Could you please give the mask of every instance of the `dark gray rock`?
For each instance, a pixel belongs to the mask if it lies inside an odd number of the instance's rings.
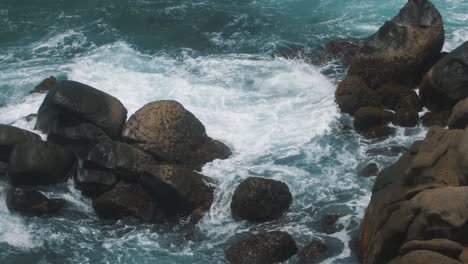
[[[29,214],[34,215],[38,215],[55,213],[62,209],[65,203],[65,200],[58,198],[50,198],[38,191],[34,190],[28,190],[20,188],[11,188],[7,190],[6,200],[7,208],[11,211]]]
[[[41,141],[41,137],[34,133],[15,127],[7,125],[0,124],[0,161],[8,162],[11,153],[14,147],[18,144],[26,142],[32,142]]]

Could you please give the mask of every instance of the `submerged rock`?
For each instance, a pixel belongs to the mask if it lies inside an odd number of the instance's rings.
[[[225,257],[228,262],[234,264],[268,264],[280,262],[285,260],[297,253],[297,247],[293,238],[288,233],[276,231],[277,232],[267,232],[254,235],[231,246],[225,250]]]
[[[326,244],[319,240],[314,240],[304,248],[299,254],[300,263],[305,264],[314,264],[319,263],[326,259],[328,254],[329,249],[328,248]]]
[[[283,182],[264,178],[254,177],[250,177],[243,181],[236,189],[233,195],[232,200],[230,205],[233,217],[256,222],[264,222],[276,219],[283,215],[292,202],[292,196],[287,185]]]
[[[0,161],[8,162],[11,153],[16,145],[21,143],[28,142],[32,142],[41,141],[41,137],[34,133],[12,126],[0,124]]]
[[[52,89],[58,82],[56,78],[53,76],[51,76],[45,79],[31,91],[29,92],[32,93],[45,93]]]
[[[50,198],[38,191],[34,190],[27,190],[20,188],[11,188],[7,190],[6,199],[6,203],[9,210],[11,211],[35,215],[38,215],[55,213],[62,209],[65,203],[65,200],[60,198]]]
[[[338,227],[337,226],[338,219],[342,217],[342,215],[333,213],[328,213],[321,219],[320,224],[321,231],[327,234],[332,234],[336,232],[337,232]]]

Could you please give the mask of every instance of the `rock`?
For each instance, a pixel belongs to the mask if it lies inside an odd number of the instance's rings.
[[[148,222],[152,222],[161,221],[164,217],[164,215],[148,193],[139,185],[135,184],[129,185],[119,185],[111,190],[100,195],[93,199],[93,206],[98,216],[104,219],[118,220],[127,217],[133,217]]]
[[[331,213],[326,213],[321,220],[320,225],[321,231],[327,234],[332,234],[336,232],[337,232],[337,223],[340,217],[343,217],[339,214]]]
[[[359,172],[359,176],[364,177],[368,177],[377,176],[378,172],[379,172],[379,168],[377,164],[375,163],[370,163]]]
[[[452,112],[448,111],[444,111],[442,112],[429,112],[425,114],[421,117],[422,125],[426,127],[437,126],[446,127],[448,124],[448,120]]]
[[[442,18],[439,12],[431,2],[426,0],[409,0],[407,4],[401,9],[399,14],[390,21],[386,22],[377,32],[365,41],[363,46],[354,56],[349,69],[349,74],[361,77],[371,88],[376,89],[382,84],[390,82],[397,83],[413,87],[418,84],[423,76],[432,65],[439,59],[441,50],[444,43],[444,30]]]
[[[284,261],[297,253],[297,247],[293,238],[288,233],[276,231],[274,232],[267,232],[254,235],[231,246],[225,250],[225,257],[228,262],[234,264],[270,264]]]
[[[76,160],[74,155],[61,146],[46,142],[28,142],[16,145],[11,155],[9,162],[8,175],[9,181],[13,186],[24,185],[41,185],[56,184],[64,181],[69,177]]]
[[[380,125],[378,126],[372,127],[362,131],[357,131],[367,139],[378,139],[387,137],[395,133],[395,129],[391,127],[384,125]]]
[[[190,112],[185,109],[181,104],[175,101],[157,101],[146,105],[135,113],[126,124],[122,135],[133,145],[155,156],[157,159],[171,163],[182,164],[196,168],[200,168],[202,165],[215,159],[225,159],[229,157],[231,153],[228,147],[218,141],[214,141],[206,135],[205,128],[201,122]]]
[[[416,155],[419,151],[421,147],[424,142],[423,140],[416,140],[418,141],[414,141],[409,150],[409,153],[412,155]]]
[[[109,172],[89,169],[77,169],[75,172],[74,179],[76,187],[82,192],[85,196],[94,197],[105,192],[110,190],[116,185],[118,181],[117,177],[113,174]]]
[[[52,89],[57,83],[57,79],[53,76],[51,76],[45,79],[31,91],[30,90],[30,94],[33,93],[45,93]]]
[[[105,141],[102,141],[94,146],[85,159],[84,166],[88,168],[92,168],[110,171],[117,176],[129,182],[138,182],[140,179],[140,172],[149,166],[156,165],[160,163],[150,155],[139,149],[131,145],[114,141],[109,140]]]
[[[366,153],[367,155],[372,156],[384,156],[391,157],[398,156],[407,151],[409,150],[406,147],[402,146],[388,146],[390,147],[372,148],[367,150]]]
[[[202,208],[198,208],[194,210],[193,210],[190,218],[190,222],[193,224],[198,224],[201,220],[203,217],[205,212],[204,211]]]
[[[236,189],[233,195],[232,200],[230,205],[233,217],[255,222],[264,222],[273,220],[279,218],[289,207],[292,201],[292,196],[287,185],[280,181],[256,177],[250,177],[243,181]]]
[[[465,129],[465,128],[468,124],[468,98],[467,98],[463,100],[462,100],[456,104],[454,108],[453,107],[452,112],[448,121],[449,128],[454,129]]]
[[[38,215],[55,213],[62,209],[65,203],[65,200],[60,198],[50,198],[38,191],[34,190],[27,190],[20,188],[11,188],[7,190],[6,199],[6,203],[9,210],[11,211],[29,214],[34,215]]]
[[[399,258],[393,260],[388,264],[461,264],[462,262],[452,259],[437,253],[425,250],[419,250],[417,251],[413,251]]]
[[[417,110],[401,108],[397,110],[395,114],[392,122],[396,125],[403,127],[413,127],[417,126],[419,119],[419,115]]]
[[[354,115],[356,111],[360,108],[370,106],[380,106],[380,98],[377,92],[369,88],[358,76],[349,75],[339,84],[335,93],[335,99],[341,111],[350,115]]]
[[[468,97],[468,75],[468,42],[466,42],[444,57],[433,66],[425,76],[420,86],[420,93],[422,104],[432,111],[439,111],[450,110],[456,103],[465,98]]]
[[[309,244],[299,253],[300,263],[307,264],[312,264],[319,263],[326,259],[328,252],[328,248],[322,241],[318,240],[314,240]]]
[[[419,98],[416,92],[405,86],[391,83],[388,83],[381,86],[377,91],[382,105],[384,108],[393,110],[395,111],[400,108],[412,109],[417,112],[423,109],[420,103]]]
[[[358,132],[361,131],[365,131],[373,127],[382,126],[380,125],[385,125],[392,121],[393,117],[393,113],[376,107],[362,107],[354,114],[354,120],[353,124],[355,128]]]
[[[0,124],[0,161],[8,162],[11,153],[15,145],[26,142],[30,142],[41,141],[41,137],[34,133],[15,127],[7,125]]]
[[[49,134],[56,134],[67,138],[67,134],[62,132],[69,127],[75,127],[85,123],[95,126],[105,132],[110,138],[115,139],[120,138],[123,126],[126,120],[127,110],[118,99],[97,89],[81,83],[72,81],[61,81],[48,93],[39,109],[35,128]],[[88,134],[97,133],[94,131]]]
[[[8,171],[8,163],[4,162],[1,162],[0,160],[0,176],[6,176],[6,175]]]
[[[207,179],[206,177],[193,171],[193,169],[178,165],[160,165],[158,166],[149,166],[142,171],[141,178],[142,184],[165,211],[169,214],[175,214],[190,215],[194,209],[200,208],[205,211],[210,208],[214,198],[213,188],[206,183]]]
[[[463,246],[456,242],[450,240],[444,239],[434,239],[425,241],[421,240],[413,240],[405,243],[400,249],[400,255],[404,255],[412,251],[421,250],[426,250],[438,253],[445,256],[458,260],[460,256],[464,249]]]

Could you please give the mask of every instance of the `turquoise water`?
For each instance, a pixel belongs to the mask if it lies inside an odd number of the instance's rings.
[[[28,95],[28,91],[48,75],[84,82],[118,97],[131,113],[152,100],[173,99],[180,101],[204,123],[210,136],[226,142],[235,152],[230,159],[207,164],[202,172],[218,181],[214,205],[200,225],[194,228],[184,219],[175,225],[144,225],[123,221],[114,224],[100,221],[93,212],[90,202],[74,189],[72,182],[47,190],[66,199],[68,205],[60,215],[49,217],[25,217],[9,213],[4,203],[0,203],[0,263],[223,263],[223,248],[252,232],[282,229],[292,234],[300,248],[316,237],[330,244],[330,256],[323,263],[359,263],[350,246],[368,201],[373,180],[357,177],[356,172],[372,160],[382,167],[393,162],[395,158],[367,156],[365,152],[369,148],[393,145],[408,146],[411,142],[424,136],[424,128],[399,129],[396,137],[383,141],[367,141],[343,127],[352,123],[350,118],[340,114],[335,105],[333,95],[336,84],[344,74],[333,63],[317,67],[302,62],[271,58],[270,53],[278,46],[294,43],[316,46],[338,37],[363,37],[373,33],[386,20],[394,16],[406,1],[400,0],[266,0],[248,1],[206,0],[202,1],[72,0],[1,0],[0,6],[0,122],[32,130],[34,122],[22,118],[37,111],[44,95]],[[287,182],[293,194],[294,201],[288,213],[279,220],[259,225],[233,221],[230,215],[229,204],[234,189],[243,178],[259,175]],[[468,39],[468,0],[439,0],[434,2],[444,16],[447,40],[444,49],[451,50]],[[341,213],[339,232],[329,235],[320,232],[319,223],[321,216],[329,212]],[[0,201],[4,200],[5,180],[0,177]]]

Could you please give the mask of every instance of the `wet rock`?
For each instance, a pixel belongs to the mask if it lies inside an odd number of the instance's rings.
[[[0,160],[0,176],[6,176],[6,175],[8,171],[8,163],[4,162],[1,162]]]
[[[26,142],[30,142],[41,141],[41,137],[34,133],[15,127],[7,125],[0,124],[0,161],[8,162],[11,153],[15,145]]]
[[[328,248],[322,241],[318,240],[314,240],[309,244],[299,253],[300,263],[307,264],[312,264],[319,263],[326,259],[327,257],[328,252]]]
[[[85,196],[94,197],[107,191],[113,188],[118,182],[118,178],[113,174],[109,172],[89,169],[77,169],[75,172],[74,179],[77,189],[81,191]]]
[[[9,162],[8,175],[9,181],[13,186],[24,185],[41,185],[56,184],[64,181],[71,176],[71,172],[76,160],[74,154],[62,147],[58,145],[46,142],[28,142],[16,145],[11,155]]]
[[[459,259],[460,256],[464,249],[462,245],[456,242],[450,240],[444,239],[433,239],[425,241],[421,240],[413,240],[405,243],[400,249],[400,255],[404,255],[412,251],[421,250],[426,250],[438,253],[445,256],[455,259]]]
[[[57,83],[57,79],[53,76],[51,76],[45,79],[31,91],[29,92],[32,93],[45,93],[52,89]]]
[[[225,159],[229,157],[231,153],[228,147],[218,141],[213,140],[206,135],[205,127],[192,113],[188,111],[179,103],[175,101],[157,101],[146,105],[135,113],[126,124],[122,135],[133,145],[151,154],[160,160],[178,164],[182,164],[196,168],[200,168],[202,165],[215,159]]]
[[[395,259],[388,263],[390,264],[459,264],[463,263],[435,252],[424,250],[419,250],[417,251],[412,251],[405,255]]]
[[[417,110],[411,109],[401,108],[396,111],[392,122],[396,125],[403,127],[413,127],[417,126],[419,119],[419,115]]]
[[[175,214],[190,215],[193,210],[200,208],[203,210],[209,210],[213,201],[213,188],[206,183],[208,179],[204,176],[193,171],[193,169],[178,165],[161,165],[157,166],[150,166],[144,169],[141,175],[141,180],[142,184],[160,205],[169,214]]]
[[[377,164],[375,163],[370,163],[359,172],[359,176],[364,177],[368,177],[377,176],[378,172],[379,172],[379,168]]]
[[[367,130],[373,127],[382,126],[380,125],[385,125],[392,121],[393,117],[393,113],[376,107],[362,107],[355,113],[354,118],[353,124],[355,128],[358,132]]]
[[[205,211],[201,208],[196,208],[198,209],[193,210],[190,218],[190,222],[193,224],[198,224],[200,222],[204,215]]]
[[[380,126],[375,126],[362,131],[357,131],[367,139],[379,139],[388,137],[395,133],[395,129],[391,127],[384,125],[378,125]]]
[[[349,69],[349,74],[359,76],[372,88],[376,89],[382,84],[390,82],[403,84],[411,87],[416,86],[427,71],[439,58],[444,41],[444,30],[442,18],[440,14],[433,4],[429,1],[423,0],[409,0],[407,4],[401,9],[399,14],[390,21],[386,22],[377,32],[364,42],[363,46],[354,56]]]
[[[38,191],[34,190],[28,190],[20,188],[11,188],[7,190],[6,199],[6,203],[9,210],[11,211],[35,215],[39,215],[55,213],[62,209],[65,203],[65,200],[60,198],[50,198]]]
[[[407,151],[409,150],[405,147],[401,146],[390,146],[388,147],[372,148],[367,150],[366,153],[367,155],[372,156],[386,156],[391,157],[398,156]]]
[[[293,238],[288,233],[276,231],[277,232],[267,232],[254,235],[231,246],[225,250],[225,257],[228,262],[234,264],[268,264],[280,262],[285,260],[297,253],[297,247]]]
[[[78,82],[70,81],[61,81],[48,93],[39,109],[35,128],[49,134],[55,134],[66,138],[68,134],[63,132],[66,128],[79,126],[85,123],[95,126],[103,131],[112,139],[118,139],[121,135],[122,128],[126,119],[127,114],[127,110],[118,99],[108,94],[87,85]],[[97,133],[94,131],[88,134]],[[80,133],[71,133],[75,135]]]
[[[279,218],[289,207],[292,201],[292,196],[287,185],[282,182],[264,178],[254,177],[250,177],[245,180],[236,188],[230,205],[233,217],[256,222],[264,222],[273,220]]]
[[[327,234],[332,234],[336,232],[337,232],[337,223],[340,217],[343,217],[339,214],[331,213],[326,213],[328,214],[324,215],[320,222],[320,225],[321,231]]]
[[[454,129],[465,129],[465,128],[468,124],[468,98],[465,99],[457,103],[453,109],[449,119],[448,122],[449,128]]]
[[[448,111],[443,111],[441,112],[429,112],[425,114],[421,117],[422,125],[426,127],[437,126],[446,127],[448,124],[448,120],[452,112]]]
[[[415,91],[412,90],[408,87],[399,84],[387,83],[378,88],[378,94],[381,101],[382,106],[387,109],[396,110],[400,108],[411,109],[415,110],[417,112],[423,109],[420,103],[419,98]]]
[[[100,195],[93,199],[93,206],[98,216],[104,219],[109,219],[116,220],[128,217],[134,217],[146,222],[154,222],[161,221],[164,217],[164,215],[148,193],[139,185],[132,184],[130,185],[119,185],[111,190]]]
[[[468,89],[466,88],[468,85],[468,42],[466,42],[444,57],[433,66],[425,76],[420,86],[420,94],[422,103],[429,109],[433,111],[439,111],[450,110],[456,103],[465,98],[468,97]]]
[[[354,115],[356,111],[360,108],[370,106],[380,106],[380,98],[377,92],[369,88],[358,76],[349,75],[339,84],[335,93],[335,99],[341,111],[350,115]]]

